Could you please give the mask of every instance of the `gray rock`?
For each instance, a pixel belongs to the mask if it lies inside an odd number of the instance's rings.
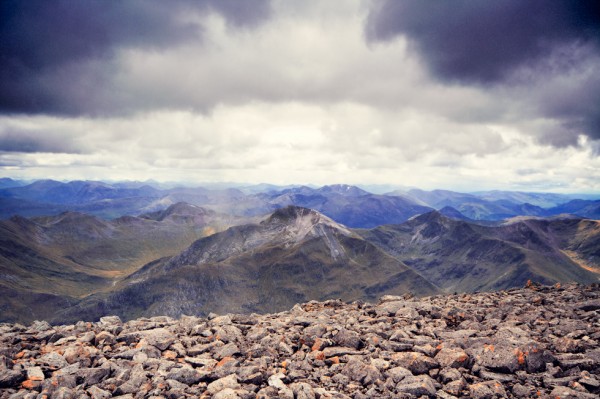
[[[598,398],[598,395],[585,392],[580,392],[570,388],[562,386],[556,386],[549,395],[553,398],[568,399],[591,399]]]
[[[528,398],[533,397],[535,389],[534,387],[523,385],[519,383],[516,383],[512,388],[512,392],[515,397],[520,398]]]
[[[57,370],[69,366],[69,363],[65,360],[63,356],[55,352],[51,352],[44,355],[39,359],[39,363],[53,370]]]
[[[4,370],[0,372],[0,388],[12,388],[17,387],[19,383],[25,379],[25,373],[21,370]]]
[[[112,394],[108,391],[101,389],[96,386],[93,386],[89,388],[88,387],[87,391],[90,395],[92,399],[107,399],[112,397]]]
[[[576,309],[582,310],[585,311],[592,311],[599,310],[600,308],[600,299],[595,299],[597,300],[592,300],[583,302],[576,305]]]
[[[480,377],[485,380],[496,381],[504,383],[511,382],[515,381],[515,377],[513,375],[509,374],[505,374],[490,372],[486,370],[482,370],[478,373]]]
[[[313,389],[310,384],[303,382],[298,383],[291,383],[290,388],[293,392],[295,399],[316,399],[316,395]]]
[[[462,375],[459,370],[451,368],[445,368],[440,371],[438,375],[441,380],[442,383],[449,383],[447,382],[458,380],[462,378]]]
[[[373,383],[378,380],[382,380],[382,374],[377,368],[372,365],[364,363],[358,359],[353,358],[343,367],[342,373],[347,376],[351,379],[355,381],[359,382],[365,386]]]
[[[362,345],[362,342],[358,333],[343,328],[338,331],[336,335],[333,336],[333,341],[337,346],[342,347],[346,347],[355,349],[359,349]]]
[[[506,391],[501,383],[494,381],[487,381],[487,382],[471,384],[468,388],[470,397],[474,399],[484,399],[503,398],[507,397]]]
[[[352,348],[346,347],[326,347],[328,348],[324,348],[323,352],[325,357],[329,358],[330,357],[338,356],[351,355],[359,355],[361,352]]]
[[[240,396],[233,389],[229,388],[225,388],[225,389],[219,392],[212,397],[215,399],[240,399]]]
[[[50,330],[52,327],[48,322],[44,320],[44,321],[35,320],[30,326],[28,331],[33,333],[38,332],[42,332]]]
[[[392,358],[397,365],[404,367],[408,369],[415,375],[423,374],[427,373],[431,369],[439,367],[439,363],[435,360],[421,353],[417,352],[403,352],[399,353],[392,354]]]
[[[432,398],[436,398],[436,392],[435,383],[433,379],[427,375],[421,375],[417,376],[409,376],[405,378],[397,384],[396,389],[399,392],[410,394],[416,397],[420,397],[424,395]]]
[[[185,357],[184,360],[191,365],[195,367],[213,367],[217,364],[217,360],[211,359],[213,358],[192,357]]]
[[[491,370],[507,373],[513,373],[518,370],[525,368],[526,362],[524,353],[519,348],[509,344],[500,343],[495,345],[494,344],[486,345],[480,350],[476,361],[478,364]]]
[[[115,336],[109,332],[107,331],[101,331],[100,333],[96,334],[94,338],[95,346],[110,345],[114,345],[116,342]]]
[[[413,375],[410,370],[400,366],[389,369],[385,373],[385,375],[393,380],[394,383],[397,383],[407,377],[412,377]]]
[[[110,369],[102,368],[84,368],[76,371],[75,375],[77,379],[77,384],[83,384],[87,386],[92,386],[97,384],[105,379],[110,373]]]
[[[235,390],[240,388],[240,384],[238,382],[238,377],[234,374],[219,379],[210,383],[207,388],[207,392],[213,395],[227,388]]]
[[[213,351],[212,352],[214,356],[214,358],[219,359],[219,360],[227,357],[231,357],[235,355],[239,355],[240,354],[240,350],[238,346],[234,343],[229,343],[220,347],[215,347]]]
[[[71,388],[64,387],[60,387],[55,390],[52,395],[52,399],[73,399],[77,397],[82,397],[80,396],[76,396],[76,395]],[[93,396],[92,399],[96,399]]]
[[[28,379],[32,380],[43,381],[45,378],[45,376],[41,368],[42,367],[30,367],[25,370],[27,378]]]
[[[468,364],[469,360],[469,356],[464,350],[457,348],[448,348],[444,347],[435,355],[434,360],[438,362],[440,367],[446,367],[455,368],[464,367]]]
[[[102,326],[110,326],[121,325],[123,324],[120,318],[121,317],[116,316],[112,315],[114,316],[109,316],[101,317],[98,323]]]
[[[167,379],[172,379],[178,381],[187,385],[192,385],[207,379],[208,372],[202,373],[195,369],[187,367],[173,368],[166,376]]]
[[[140,337],[145,339],[149,345],[155,346],[157,348],[162,351],[167,349],[176,339],[175,335],[166,329],[164,328],[155,328],[155,329],[143,331],[137,333]]]

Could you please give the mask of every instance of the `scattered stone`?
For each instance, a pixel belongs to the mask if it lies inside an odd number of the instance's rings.
[[[460,398],[488,399],[505,398],[600,398],[600,312],[598,286],[563,285],[560,289],[532,284],[529,289],[430,297],[421,299],[404,296],[385,296],[376,306],[360,302],[345,304],[338,300],[300,304],[288,312],[266,315],[212,315],[208,318],[186,316],[176,320],[166,317],[143,318],[124,322],[118,316],[105,316],[96,323],[81,322],[70,326],[53,326],[42,320],[28,327],[0,323],[0,399],[167,398],[265,399],[270,398],[304,399],[431,398],[453,399]]]

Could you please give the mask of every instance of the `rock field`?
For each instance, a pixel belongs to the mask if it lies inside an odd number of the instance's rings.
[[[348,304],[334,300],[301,304],[286,312],[263,315],[211,315],[207,318],[185,316],[177,320],[166,317],[146,318],[123,322],[116,316],[103,317],[99,322],[79,322],[75,325],[53,326],[43,321],[27,326],[0,323],[0,398],[213,398],[217,399],[258,398],[312,399],[317,398],[594,398],[600,397],[600,285],[570,285],[549,287],[530,284],[525,288],[499,292],[438,296],[419,298],[385,296],[376,305],[357,302]]]

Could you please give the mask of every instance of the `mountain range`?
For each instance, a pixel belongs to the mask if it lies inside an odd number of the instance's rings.
[[[40,294],[48,302],[60,302],[59,308],[89,294],[112,289],[119,279],[130,274],[149,262],[161,257],[175,255],[199,238],[221,231],[234,224],[243,223],[240,219],[187,204],[176,204],[161,212],[147,214],[139,217],[125,216],[109,221],[93,216],[76,212],[66,212],[55,216],[39,217],[29,219],[18,216],[0,222],[0,296],[4,299],[0,305],[5,319],[27,319],[47,317],[48,313],[37,310]]]
[[[363,237],[411,267],[429,281],[448,292],[457,292],[504,289],[523,286],[530,280],[546,284],[568,281],[591,283],[598,280],[600,269],[600,222],[577,218],[553,219],[517,218],[497,226],[487,226],[447,217],[436,210],[414,218],[400,225],[387,225],[359,232]]]
[[[293,205],[314,209],[349,227],[358,228],[369,228],[384,224],[402,223],[412,217],[434,209],[454,208],[463,218],[485,221],[499,221],[516,216],[532,216],[549,217],[568,213],[586,218],[600,219],[600,201],[597,196],[495,191],[472,193],[461,193],[445,190],[424,191],[415,189],[404,191],[395,191],[384,194],[374,194],[354,186],[340,184],[317,188],[305,186],[281,187],[270,185],[259,185],[244,187],[204,187],[166,186],[150,182],[109,183],[94,181],[84,181],[60,182],[52,180],[40,180],[30,184],[5,178],[0,183],[0,219],[6,219],[18,214],[23,217],[56,215],[66,211],[77,211],[108,219],[113,219],[125,215],[135,216],[150,212],[162,210],[176,203],[183,202],[213,210],[220,213],[241,216],[257,216],[264,215],[284,206]]]
[[[144,183],[109,183],[89,181],[60,182],[44,179],[30,184],[3,178],[0,182],[1,221],[0,230],[0,321],[23,322],[41,318],[58,322],[96,319],[104,314],[116,314],[125,319],[154,315],[206,314],[210,312],[276,312],[290,308],[294,303],[335,298],[372,301],[385,294],[433,295],[445,292],[471,292],[524,286],[529,280],[547,284],[573,281],[581,283],[597,282],[600,275],[600,225],[597,219],[599,201],[589,197],[577,199],[565,195],[492,191],[480,193],[410,190],[378,195],[350,185],[276,187],[268,184],[249,187],[212,187],[155,186]]]
[[[600,222],[578,218],[515,218],[493,227],[445,216],[437,211],[430,211],[402,223],[365,229],[351,229],[314,210],[295,206],[281,208],[263,217],[232,217],[181,202],[168,208],[136,217],[126,216],[107,221],[91,215],[69,212],[54,216],[30,218],[16,217],[0,222],[0,307],[3,321],[28,322],[35,319],[46,319],[58,322],[95,319],[106,314],[116,314],[125,319],[155,315],[206,314],[210,312],[275,312],[289,308],[300,301],[333,299],[372,301],[384,294],[432,295],[447,292],[470,292],[523,286],[528,280],[546,283],[573,281],[581,283],[597,282],[600,275]]]
[[[119,282],[112,293],[102,293],[85,298],[76,308],[69,309],[61,315],[61,319],[73,320],[94,317],[97,310],[130,318],[139,315],[157,315],[206,314],[210,312],[276,312],[291,308],[294,304],[314,299],[340,298],[344,300],[374,300],[382,295],[405,292],[421,295],[437,294],[440,290],[403,263],[370,243],[348,228],[313,210],[291,206],[276,211],[260,222],[232,227],[225,231],[200,239],[178,255],[153,262]]]

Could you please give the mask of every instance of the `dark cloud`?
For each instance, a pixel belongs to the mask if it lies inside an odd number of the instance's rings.
[[[74,141],[67,136],[55,134],[51,132],[41,132],[31,131],[24,129],[3,128],[0,132],[0,152],[29,153],[84,153],[83,148],[79,148]]]
[[[261,22],[270,13],[268,0],[241,2],[230,0],[175,0],[171,1],[153,0],[104,1],[98,0],[3,0],[0,4],[0,80],[2,87],[0,91],[0,113],[52,113],[67,114],[90,113],[90,109],[102,104],[94,103],[95,90],[106,91],[110,75],[115,72],[111,59],[117,49],[128,48],[158,49],[188,41],[200,40],[202,28],[198,24],[190,21],[186,16],[211,12],[222,14],[229,26],[240,27],[253,26]]]
[[[440,1],[407,0],[374,2],[365,27],[367,39],[371,41],[387,41],[401,35],[408,39],[409,46],[417,51],[434,76],[445,82],[472,85],[488,88],[501,86],[516,87],[531,87],[533,94],[525,93],[526,98],[535,102],[540,116],[558,120],[569,137],[547,136],[546,140],[557,145],[573,144],[577,134],[584,133],[600,139],[600,113],[597,106],[600,95],[600,2],[593,0],[565,1],[527,0],[470,1],[466,0]],[[552,94],[545,91],[545,99],[534,93],[548,79],[571,75],[571,82],[560,87]],[[582,83],[576,75],[585,68],[592,68],[596,73],[588,74],[588,81]]]
[[[388,0],[375,5],[368,18],[366,32],[369,40],[388,40],[398,35],[406,35],[415,46],[436,75],[442,78],[481,83],[502,81],[516,69],[539,61],[551,55],[558,47],[574,45],[600,44],[600,2],[593,0],[565,1],[527,0],[470,1],[466,0],[442,1],[405,0],[401,1]]]

